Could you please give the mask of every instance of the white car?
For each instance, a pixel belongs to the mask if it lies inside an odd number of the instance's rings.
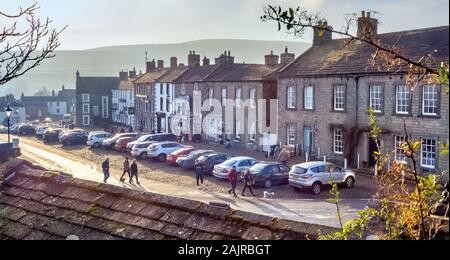
[[[259,162],[255,159],[250,157],[235,157],[226,161],[221,164],[215,166],[213,170],[213,175],[218,178],[221,179],[228,179],[229,172],[232,170],[233,166],[236,166],[236,170],[238,175],[238,179],[240,179],[240,174],[246,170],[251,168],[253,166]]]
[[[88,138],[87,145],[92,147],[94,148],[98,148],[102,146],[103,141],[112,137],[112,134],[111,134],[107,132],[93,132],[89,134]]]
[[[312,193],[316,195],[320,194],[322,186],[329,185],[333,183],[342,184],[349,189],[354,187],[356,176],[354,172],[350,170],[344,169],[335,165],[331,163],[321,162],[309,162],[297,165],[292,168],[289,177],[289,185],[295,188],[300,189],[310,188]]]
[[[159,143],[155,143],[150,145],[147,150],[147,155],[149,158],[156,159],[162,162],[165,162],[167,158],[167,154],[168,155],[182,148],[184,148],[184,146],[178,143],[174,142],[161,142]]]
[[[47,128],[48,128],[50,127],[46,125],[44,126],[40,126],[36,127],[35,132],[37,137],[42,138],[44,133]]]
[[[141,142],[143,143],[138,143],[133,146],[131,151],[131,155],[134,157],[139,157],[142,159],[147,159],[148,157],[148,152],[147,150],[150,145],[154,144],[154,142]]]

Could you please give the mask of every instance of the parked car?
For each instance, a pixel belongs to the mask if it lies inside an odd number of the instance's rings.
[[[35,133],[37,138],[43,138],[43,135],[46,129],[50,127],[46,125],[40,125],[42,126],[37,126],[35,129]]]
[[[290,168],[281,163],[277,162],[261,162],[256,164],[250,168],[250,172],[253,176],[254,181],[256,186],[262,186],[266,188],[270,188],[274,185],[287,184],[289,183],[289,176]]]
[[[123,134],[118,134],[110,138],[105,140],[102,142],[102,146],[105,148],[114,149],[115,147],[116,142],[121,138],[131,137],[136,138],[138,138],[139,134],[137,133],[121,133]],[[134,142],[136,140],[135,138]],[[126,150],[126,147],[125,148]]]
[[[78,131],[74,132],[67,132],[65,133],[61,136],[59,138],[60,143],[64,146],[68,146],[82,144],[86,144],[87,140],[87,137],[85,133]]]
[[[85,130],[81,129],[74,129],[72,130],[66,130],[62,131],[59,135],[60,143],[61,141],[61,137],[65,134],[73,133],[77,133],[82,134],[86,136],[86,140],[89,134],[90,133]]]
[[[128,143],[132,142],[137,140],[137,137],[122,137],[117,140],[114,146],[114,149],[117,151],[122,152],[126,152]]]
[[[255,159],[250,157],[235,157],[226,161],[221,164],[215,166],[213,170],[213,175],[218,178],[223,179],[228,179],[229,172],[230,172],[234,165],[235,167],[236,165],[236,170],[238,174],[238,178],[239,178],[241,173],[245,170],[250,168],[259,162]]]
[[[192,147],[184,147],[168,155],[167,160],[166,159],[167,164],[175,166],[176,164],[177,166],[177,159],[181,157],[184,157],[191,153],[195,149]]]
[[[289,184],[293,187],[299,189],[310,188],[313,194],[316,195],[320,194],[323,185],[329,185],[333,183],[343,184],[347,188],[353,188],[356,179],[356,175],[353,171],[344,169],[335,165],[331,163],[319,162],[309,162],[304,164],[295,165],[290,172],[289,180]]]
[[[107,132],[91,132],[88,137],[87,145],[94,148],[98,148],[102,146],[103,141],[104,141],[112,137],[112,134],[111,134]]]
[[[59,140],[59,134],[65,129],[57,128],[47,128],[44,132],[42,136],[43,142],[45,143],[58,142]]]
[[[0,133],[7,133],[8,129],[8,128],[2,125],[0,125]]]
[[[154,144],[154,142],[142,142],[144,143],[139,143],[134,145],[131,151],[131,155],[134,157],[138,157],[142,159],[147,159],[148,157],[148,153],[147,148],[152,144]]]
[[[22,125],[14,125],[10,127],[10,134],[14,135],[18,135],[19,131],[19,127]]]
[[[212,150],[196,150],[184,157],[179,157],[177,160],[177,165],[186,170],[190,170],[195,168],[195,161],[201,156],[207,154],[214,153],[214,151]]]
[[[170,154],[184,147],[180,144],[176,142],[158,142],[160,143],[155,143],[150,145],[147,150],[147,153],[149,158],[155,159],[161,162],[165,162],[167,159],[168,154]]]
[[[230,155],[222,153],[210,153],[212,154],[207,154],[203,155],[198,158],[199,161],[202,166],[203,173],[212,174],[212,172],[215,166],[220,164],[230,159],[231,157]]]
[[[134,145],[139,143],[150,142],[175,142],[177,141],[177,137],[173,134],[149,134],[151,135],[146,135],[142,136],[137,140],[134,142],[129,143],[127,147],[127,151],[131,151]]]
[[[35,133],[35,127],[31,125],[21,125],[18,129],[18,135],[34,135]]]

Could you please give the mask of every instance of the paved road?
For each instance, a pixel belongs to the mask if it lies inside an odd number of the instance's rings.
[[[323,199],[273,199],[251,198],[234,198],[225,194],[217,193],[206,190],[201,190],[184,187],[142,179],[140,186],[126,184],[122,184],[118,181],[121,174],[119,170],[113,169],[111,173],[112,177],[109,182],[111,184],[125,186],[131,189],[139,189],[174,196],[181,197],[208,203],[212,201],[226,203],[230,204],[232,208],[270,216],[335,227],[339,226],[336,216],[335,205],[330,203]],[[74,177],[92,181],[101,182],[103,176],[98,166],[102,162],[94,163],[67,152],[45,145],[39,142],[21,138],[20,143],[23,157],[43,166],[51,170],[60,171],[72,174]],[[342,201],[345,206],[342,210],[342,215],[344,220],[348,220],[354,218],[359,210],[363,209],[367,203],[368,198],[361,198],[359,199],[346,199]],[[5,136],[0,136],[0,140],[6,140]]]

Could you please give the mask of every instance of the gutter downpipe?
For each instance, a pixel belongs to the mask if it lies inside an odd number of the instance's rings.
[[[358,76],[354,77],[355,83],[355,98],[356,96],[355,105],[355,128],[357,131],[358,127],[358,118],[359,100],[359,84],[360,78],[364,77],[360,75],[356,75]],[[358,156],[358,144],[359,140],[357,140],[355,144],[355,155]],[[355,158],[352,159],[355,160]]]

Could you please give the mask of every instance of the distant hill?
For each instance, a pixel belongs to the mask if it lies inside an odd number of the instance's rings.
[[[75,88],[75,74],[78,69],[82,76],[116,76],[120,70],[128,70],[136,67],[137,71],[141,70],[145,72],[145,53],[147,50],[149,59],[160,59],[164,60],[166,66],[168,66],[170,57],[174,56],[178,58],[179,63],[187,63],[187,56],[190,50],[195,50],[198,54],[207,56],[213,63],[215,57],[217,57],[226,50],[230,50],[236,62],[257,63],[264,63],[264,55],[268,54],[271,50],[278,54],[284,51],[285,46],[288,46],[290,52],[294,52],[297,56],[308,48],[310,44],[299,42],[270,41],[219,39],[213,40],[201,40],[182,43],[120,46],[105,47],[79,51],[57,51],[54,59],[45,61],[45,63],[24,76],[15,80],[0,88],[0,96],[10,93],[17,95],[24,91],[26,95],[31,95],[44,86],[49,90],[56,89],[60,89],[63,84],[68,88]]]

